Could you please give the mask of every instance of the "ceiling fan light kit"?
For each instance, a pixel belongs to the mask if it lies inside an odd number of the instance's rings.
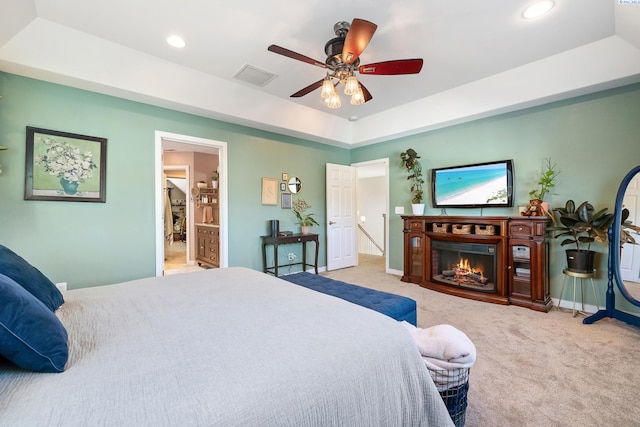
[[[333,83],[328,73],[322,84],[321,97],[321,98],[326,99],[330,97],[335,91],[335,88]]]
[[[333,25],[336,37],[327,42],[324,49],[327,56],[325,63],[276,45],[270,45],[267,50],[281,55],[329,70],[325,78],[310,85],[291,95],[291,97],[301,97],[321,87],[321,98],[325,100],[328,108],[340,108],[341,102],[336,86],[343,83],[345,95],[351,96],[351,105],[360,105],[372,99],[372,95],[356,77],[355,73],[374,75],[391,75],[416,74],[420,72],[423,63],[423,59],[408,59],[387,61],[360,66],[359,57],[367,46],[378,26],[366,20],[355,18],[350,24],[344,20]]]
[[[357,78],[352,74],[346,78],[345,83],[345,87],[344,91],[345,95],[351,96],[355,94],[359,88],[359,84]]]

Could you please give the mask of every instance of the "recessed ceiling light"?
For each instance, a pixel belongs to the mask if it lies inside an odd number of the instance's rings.
[[[176,35],[172,35],[172,36],[167,37],[166,42],[170,45],[177,48],[182,48],[186,46],[185,42],[180,36]]]
[[[544,0],[533,4],[525,9],[522,14],[524,19],[533,19],[541,16],[545,14],[551,10],[555,5],[554,1],[550,0]]]

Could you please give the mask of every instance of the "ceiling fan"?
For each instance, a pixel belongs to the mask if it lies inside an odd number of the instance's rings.
[[[342,21],[334,24],[334,31],[337,36],[326,43],[324,49],[327,56],[325,63],[276,45],[269,45],[268,50],[275,53],[319,67],[327,69],[327,74],[325,78],[313,83],[290,96],[293,97],[301,97],[317,89],[322,87],[321,97],[324,98],[330,108],[340,108],[340,98],[335,88],[341,83],[345,85],[345,94],[351,96],[351,104],[359,105],[372,99],[372,96],[365,86],[356,79],[355,73],[371,75],[392,75],[415,74],[420,73],[423,63],[423,59],[411,59],[393,60],[361,65],[359,57],[368,44],[377,28],[377,25],[365,20],[356,18],[350,23]]]

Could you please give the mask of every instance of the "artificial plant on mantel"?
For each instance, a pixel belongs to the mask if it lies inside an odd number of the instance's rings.
[[[422,166],[419,160],[420,158],[416,151],[410,148],[407,151],[400,154],[401,160],[400,167],[405,168],[408,174],[407,180],[411,182],[410,192],[413,194],[412,199],[412,211],[414,215],[422,215],[424,212],[424,204],[422,203],[423,195],[422,185],[425,183],[422,177]]]
[[[530,204],[526,211],[522,213],[522,215],[538,216],[553,215],[549,211],[549,203],[544,201],[544,197],[555,188],[555,180],[560,173],[557,167],[557,163],[552,163],[551,158],[544,158],[544,165],[540,173],[536,188],[535,188],[529,192],[530,200]]]

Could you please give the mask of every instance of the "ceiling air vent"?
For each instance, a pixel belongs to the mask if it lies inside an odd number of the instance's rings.
[[[254,85],[262,87],[264,86],[276,77],[276,75],[253,66],[246,63],[240,70],[233,75],[233,78]]]

